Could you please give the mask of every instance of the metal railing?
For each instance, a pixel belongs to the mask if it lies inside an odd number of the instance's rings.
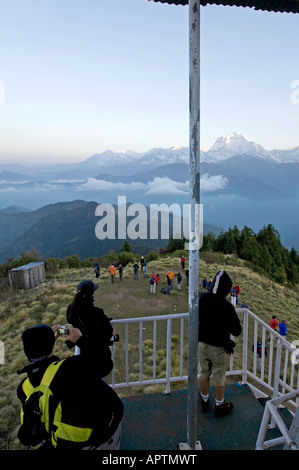
[[[298,407],[292,424],[290,429],[287,428],[281,416],[278,412],[277,408],[286,402],[299,396],[299,390],[291,392],[268,401],[265,406],[264,413],[259,432],[256,443],[256,450],[264,450],[278,445],[281,446],[283,445],[285,450],[299,450],[299,435],[298,431],[299,427],[299,409]],[[266,440],[266,435],[267,429],[269,429],[271,420],[275,422],[281,432],[281,436],[271,439]]]
[[[112,320],[114,331],[120,335],[120,341],[114,344],[112,349],[114,368],[109,380],[113,388],[131,387],[162,384],[166,385],[165,393],[169,393],[171,389],[171,382],[188,381],[188,362],[187,358],[188,338],[188,313],[175,314]],[[254,390],[258,391],[262,396],[274,398],[299,388],[298,360],[292,360],[294,353],[299,352],[296,348],[248,309],[236,309],[242,323],[242,335],[235,339],[236,344],[235,353],[231,356],[227,376],[237,376],[242,383],[247,383]],[[262,355],[258,358],[257,341],[262,341]],[[290,404],[297,409],[298,403],[298,397],[294,400],[290,400]]]
[[[111,384],[113,388],[132,387],[143,385],[149,385],[166,384],[166,388],[165,393],[170,393],[170,384],[173,382],[188,380],[186,364],[184,357],[187,345],[186,336],[186,329],[188,317],[188,313],[177,314],[132,318],[112,321],[115,332],[120,335],[120,342],[113,345],[112,350],[113,360],[115,365],[111,375]],[[172,374],[172,360],[174,353],[179,362],[179,366],[176,370],[177,374]],[[149,367],[147,355],[144,352],[145,345],[149,345],[150,351],[151,363]],[[174,330],[173,326],[175,322],[176,330],[177,347],[173,348]],[[165,366],[164,373],[160,373],[161,367],[158,368],[162,361]],[[132,362],[130,357],[133,353],[135,357]],[[130,335],[129,329],[133,330]]]
[[[298,351],[294,345],[293,345],[254,314],[249,309],[237,309],[237,311],[243,318],[243,330],[242,353],[243,358],[242,373],[242,382],[247,383],[265,397],[269,396],[275,398],[289,392],[295,391],[299,386],[299,372],[298,361],[295,356]],[[258,357],[257,344],[259,340],[262,344],[262,349],[261,358]],[[295,409],[298,405],[298,397],[289,402]]]

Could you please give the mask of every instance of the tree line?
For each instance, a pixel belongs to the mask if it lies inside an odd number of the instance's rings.
[[[235,254],[237,257],[247,261],[249,267],[262,274],[266,274],[271,279],[276,282],[283,284],[288,283],[295,286],[299,281],[299,254],[293,247],[290,251],[282,245],[279,233],[271,224],[269,224],[256,233],[250,228],[246,226],[241,230],[235,226],[227,231],[220,233],[217,237],[214,233],[209,233],[203,236],[203,244],[199,252],[217,252],[225,254]],[[170,239],[167,249],[168,253],[183,248],[185,242],[181,240]]]
[[[283,284],[295,285],[299,283],[299,254],[293,247],[290,251],[282,245],[279,233],[270,223],[255,234],[251,228],[245,226],[241,230],[235,227],[219,234],[209,233],[203,236],[203,244],[199,252],[217,252],[225,255],[233,254],[239,258],[245,260],[250,268],[267,276],[274,281]],[[137,254],[132,252],[130,245],[126,240],[119,253],[112,250],[100,258],[89,258],[82,260],[75,254],[66,257],[62,260],[51,258],[45,260],[45,267],[48,272],[54,273],[61,268],[69,268],[90,267],[99,261],[104,268],[112,263],[125,265],[136,260]],[[0,279],[6,278],[10,269],[34,261],[40,261],[39,255],[34,249],[30,252],[21,254],[20,258],[14,260],[8,259],[6,263],[0,264]],[[144,253],[149,261],[161,256],[173,253],[177,251],[189,255],[184,251],[186,239],[175,239],[171,237],[166,249],[161,249],[156,252]]]

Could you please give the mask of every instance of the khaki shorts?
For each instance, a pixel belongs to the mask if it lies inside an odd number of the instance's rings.
[[[199,342],[198,345],[198,367],[200,376],[204,378],[210,378],[212,375],[213,384],[217,386],[221,386],[225,385],[225,377],[227,369],[228,363],[228,354],[225,352],[223,347],[218,347]]]

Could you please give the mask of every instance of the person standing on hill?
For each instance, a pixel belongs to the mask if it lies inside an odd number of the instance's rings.
[[[182,279],[182,275],[180,271],[177,275],[177,290],[181,290],[182,283],[183,277]]]
[[[138,275],[139,267],[137,263],[135,261],[135,264],[133,266],[134,275],[134,279],[137,280],[139,279]]]
[[[97,279],[98,278],[100,277],[100,268],[98,263],[96,263],[94,269],[94,271]]]
[[[144,263],[143,267],[144,277],[146,278],[148,277],[147,272],[147,261],[148,260],[144,259]]]
[[[198,308],[199,315],[198,338],[198,349],[199,383],[201,404],[204,412],[208,411],[209,407],[209,399],[210,377],[213,376],[215,391],[215,404],[214,413],[217,418],[231,413],[234,407],[232,403],[224,401],[225,387],[225,382],[227,367],[227,358],[233,353],[233,349],[235,345],[230,336],[239,336],[242,331],[240,321],[233,305],[225,298],[229,293],[232,287],[232,282],[230,277],[226,271],[222,270],[217,273],[212,282],[209,292],[200,294]]]
[[[111,278],[111,281],[113,284],[115,276],[116,272],[115,266],[112,264],[109,268],[108,270],[110,274]]]
[[[231,304],[235,307],[236,307],[237,301],[236,302],[237,298],[237,293],[234,287],[230,292]]]
[[[123,271],[123,267],[121,263],[118,268],[119,274],[119,280],[122,281]]]
[[[287,332],[286,321],[284,320],[283,319],[279,325],[279,334],[282,336],[286,336],[287,334]]]
[[[236,305],[238,305],[239,301],[239,297],[241,290],[240,285],[239,287],[239,283],[235,283],[237,284],[232,288],[236,291]]]
[[[150,292],[151,294],[155,294],[156,286],[156,279],[154,274],[153,274],[150,280]]]
[[[279,321],[276,319],[277,317],[273,315],[271,319],[270,320],[270,327],[276,331],[277,331],[277,328],[279,324]]]

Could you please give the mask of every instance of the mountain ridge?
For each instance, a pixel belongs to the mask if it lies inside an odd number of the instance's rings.
[[[148,206],[152,203],[181,204],[189,204],[189,147],[170,147],[166,149],[155,148],[143,153],[128,151],[121,152],[107,151],[105,165],[101,161],[100,154],[96,154],[83,162],[71,164],[60,164],[31,167],[0,165],[0,223],[3,210],[12,205],[25,207],[32,210],[62,201],[70,202],[76,200],[95,201],[103,203],[117,204],[117,196],[126,196],[127,200]],[[271,223],[276,227],[288,247],[299,249],[299,224],[298,220],[299,188],[299,146],[291,149],[268,151],[258,144],[250,141],[240,133],[233,133],[216,140],[215,144],[207,151],[201,151],[200,172],[200,200],[204,207],[204,221],[214,226],[226,228],[236,225],[240,227],[248,225],[257,230],[265,223]],[[19,214],[18,226],[13,229],[13,235],[23,228],[24,214]],[[11,170],[23,171],[19,175]],[[119,158],[123,159],[117,164]]]
[[[105,169],[104,173],[113,174],[115,169],[121,165],[123,174],[135,174],[146,167],[151,169],[155,166],[159,166],[168,162],[175,163],[189,163],[189,147],[180,147],[174,146],[167,148],[154,148],[144,152],[140,153],[128,150],[117,152],[109,149],[101,153],[97,153],[80,162],[74,163],[67,163],[30,166],[15,164],[0,164],[0,180],[3,171],[10,172],[14,172],[16,176],[19,172],[22,176],[33,176],[36,178],[41,178],[46,175],[48,180],[49,177],[62,176],[68,173],[80,171],[85,175],[95,171],[100,168]],[[299,145],[285,150],[274,149],[270,151],[264,149],[261,145],[249,140],[241,132],[234,132],[234,133],[224,136],[218,138],[210,149],[206,151],[201,150],[201,161],[208,163],[215,163],[226,159],[236,155],[249,154],[267,160],[272,163],[281,164],[293,162],[299,162]]]
[[[125,240],[116,238],[112,239],[107,238],[100,240],[96,237],[95,230],[96,225],[99,220],[95,213],[98,202],[79,200],[48,205],[37,210],[20,214],[12,214],[0,213],[0,262],[4,262],[9,258],[18,258],[22,252],[28,252],[35,249],[42,258],[63,258],[76,253],[82,259],[101,256],[112,250],[119,251],[123,245]],[[145,239],[129,240],[132,249],[140,249],[145,255],[150,251],[156,251],[167,246],[169,240],[163,238],[153,239],[149,236]],[[212,232],[218,235],[222,229],[204,223],[204,233]],[[147,207],[147,219],[146,223],[149,231],[150,223],[149,218],[151,213]],[[170,216],[169,233],[172,234],[172,222]],[[19,215],[23,215],[22,224],[16,224],[19,220]],[[115,205],[116,219],[117,221],[117,209]]]

